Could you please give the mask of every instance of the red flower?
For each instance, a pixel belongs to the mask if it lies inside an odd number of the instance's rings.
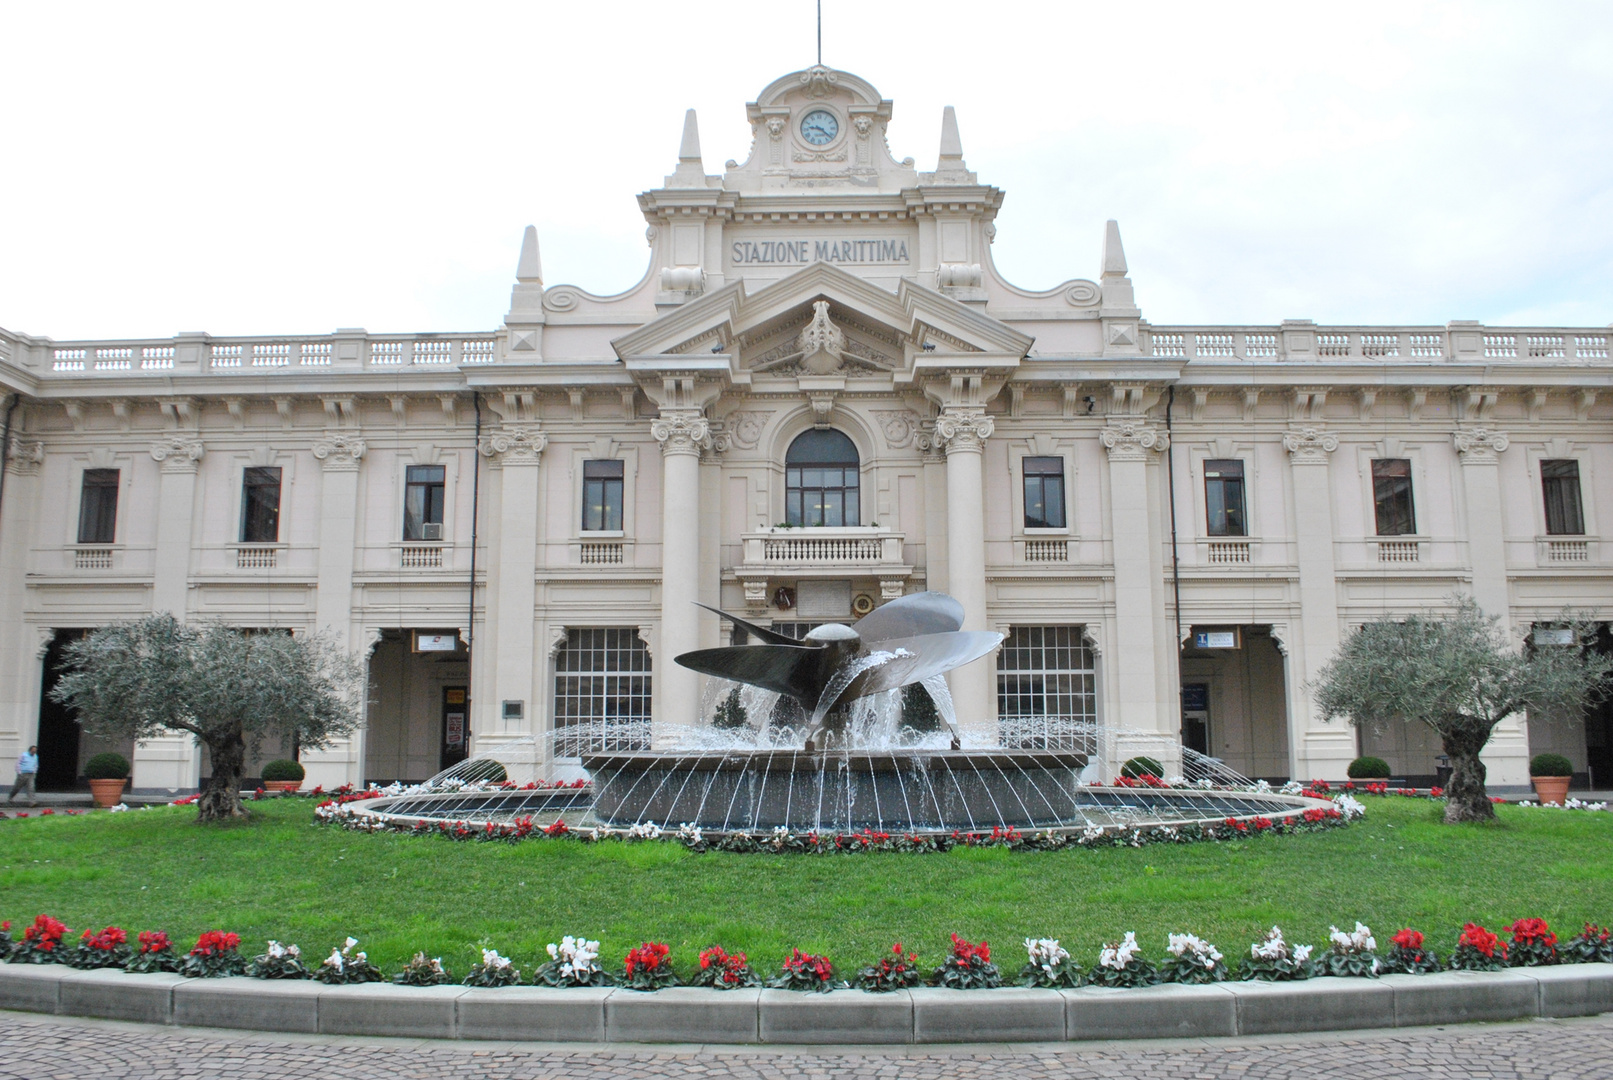
[[[1538,918],[1530,918],[1517,920],[1509,929],[1512,935],[1514,944],[1523,945],[1540,945],[1555,946],[1557,939],[1555,933],[1550,930],[1546,920]]]
[[[64,924],[47,914],[39,914],[31,926],[24,931],[24,942],[42,951],[52,951],[68,931]]]
[[[1273,824],[1271,819],[1261,816],[1257,816],[1253,821],[1253,825],[1257,831],[1262,831],[1271,828]]]
[[[953,959],[965,965],[972,966],[977,962],[981,964],[990,964],[990,953],[989,944],[985,941],[981,941],[977,946],[959,937],[956,933],[951,933]],[[898,944],[897,950],[901,949]]]
[[[1498,950],[1502,958],[1506,958],[1507,948],[1496,935],[1480,925],[1470,922],[1465,924],[1458,941],[1458,947],[1466,945],[1488,957],[1495,957]]]
[[[1415,929],[1405,928],[1393,935],[1392,941],[1402,949],[1413,950],[1420,950],[1423,944],[1424,938],[1423,934]]]
[[[626,973],[630,978],[636,971],[641,970],[648,973],[652,973],[658,970],[669,955],[669,946],[659,943],[645,942],[627,953],[624,964]]]
[[[212,956],[236,950],[240,941],[239,934],[214,930],[202,933],[189,955]]]
[[[86,929],[81,936],[81,941],[90,948],[106,951],[112,951],[115,947],[125,944],[127,940],[127,934],[123,930],[114,926],[108,926],[98,933]]]
[[[555,822],[543,828],[545,835],[551,837],[563,836],[569,833],[570,829],[563,820],[557,819]]]
[[[165,932],[160,931],[145,931],[138,934],[139,948],[140,953],[149,953],[162,952],[171,948],[171,944]]]

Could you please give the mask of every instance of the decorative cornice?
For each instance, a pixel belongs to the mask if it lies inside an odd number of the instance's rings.
[[[356,471],[367,449],[365,441],[356,435],[339,432],[330,432],[312,446],[313,454],[327,472]]]
[[[37,475],[45,454],[43,441],[24,441],[14,435],[10,441],[6,456],[5,468],[16,475]]]
[[[1283,445],[1292,456],[1293,462],[1297,464],[1327,464],[1327,455],[1337,450],[1339,443],[1337,436],[1314,427],[1308,426],[1284,433]]]
[[[205,451],[203,443],[198,439],[188,438],[179,434],[171,434],[150,445],[150,453],[153,459],[160,463],[163,472],[196,472]]]
[[[535,425],[523,426],[506,426],[483,435],[479,444],[479,452],[484,456],[496,459],[501,465],[537,465],[547,444],[547,435]]]
[[[700,410],[662,410],[660,416],[651,422],[651,435],[660,443],[663,455],[684,454],[698,455],[710,437],[710,425]]]
[[[1452,433],[1453,444],[1460,455],[1463,464],[1495,464],[1498,460],[1498,455],[1508,448],[1510,441],[1506,433],[1487,429],[1476,428],[1458,430]]]
[[[994,433],[994,420],[978,408],[948,408],[936,419],[935,428],[936,440],[948,454],[955,452],[982,453],[984,442]]]
[[[1100,440],[1107,451],[1111,461],[1147,461],[1151,452],[1163,452],[1169,448],[1169,435],[1165,430],[1144,420],[1138,419],[1118,419],[1111,425],[1100,430]]]

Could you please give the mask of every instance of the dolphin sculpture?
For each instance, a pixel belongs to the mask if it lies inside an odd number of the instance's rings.
[[[961,603],[942,592],[921,592],[892,600],[853,624],[825,623],[798,640],[707,605],[699,605],[742,627],[763,643],[693,651],[676,656],[676,663],[702,673],[767,689],[797,700],[811,716],[804,748],[811,752],[827,734],[844,735],[845,714],[841,707],[854,699],[906,686],[970,663],[994,651],[1004,638],[999,632],[960,631],[964,613]],[[876,658],[853,676],[846,676],[862,658]],[[952,727],[952,746],[959,748],[958,731]]]

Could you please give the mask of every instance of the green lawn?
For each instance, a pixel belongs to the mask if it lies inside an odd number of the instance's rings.
[[[516,844],[456,843],[438,838],[359,834],[313,824],[310,800],[253,802],[253,822],[224,828],[198,826],[191,807],[0,821],[0,917],[14,921],[14,933],[43,910],[75,929],[114,923],[130,931],[162,928],[186,948],[204,928],[236,930],[254,954],[271,935],[320,956],[351,933],[388,974],[418,948],[442,957],[454,973],[464,973],[479,943],[491,944],[528,971],[545,944],[568,932],[600,938],[612,966],[639,940],[666,940],[685,969],[705,944],[747,950],[758,969],[773,970],[791,945],[828,953],[845,970],[870,961],[897,939],[919,950],[921,961],[938,962],[951,932],[992,942],[1004,969],[1018,971],[1024,936],[1056,936],[1088,967],[1102,942],[1134,929],[1153,957],[1163,956],[1166,932],[1192,930],[1235,956],[1277,922],[1294,942],[1324,942],[1329,924],[1369,923],[1386,949],[1390,933],[1407,924],[1423,929],[1443,954],[1469,918],[1496,929],[1522,916],[1543,916],[1566,939],[1585,921],[1613,922],[1613,814],[1501,806],[1499,822],[1484,826],[1440,825],[1440,803],[1366,796],[1367,819],[1344,829],[1227,843],[1034,853],[979,848],[920,855],[797,856],[692,854],[673,843],[603,844],[537,840]]]

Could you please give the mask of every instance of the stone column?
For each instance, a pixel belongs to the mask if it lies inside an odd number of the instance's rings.
[[[700,609],[696,606],[699,578],[699,466],[701,449],[709,436],[709,425],[700,409],[663,409],[650,428],[663,453],[662,507],[661,624],[653,674],[653,709],[657,727],[695,724],[698,719],[700,684],[698,674],[675,664],[674,656],[698,647]]]
[[[1296,557],[1299,574],[1300,619],[1298,641],[1284,650],[1288,658],[1285,671],[1291,775],[1296,778],[1346,779],[1347,766],[1355,756],[1355,730],[1343,719],[1326,724],[1315,712],[1306,686],[1332,657],[1340,641],[1329,459],[1340,443],[1336,436],[1313,427],[1302,427],[1284,434],[1283,443],[1290,456],[1294,504]]]
[[[948,590],[964,608],[963,630],[987,631],[987,593],[985,562],[983,475],[984,442],[994,431],[994,421],[979,408],[947,407],[936,421],[936,439],[946,452]],[[997,723],[995,658],[987,657],[955,670],[949,676],[959,727],[994,743]]]
[[[183,622],[187,615],[193,515],[197,472],[205,450],[201,441],[183,433],[171,433],[151,445],[149,454],[161,465],[156,513],[157,522],[152,591],[152,611],[170,613]],[[160,735],[135,744],[130,790],[148,792],[179,792],[197,789],[200,780],[201,748],[190,734]]]
[[[6,485],[0,515],[0,608],[8,617],[0,621],[0,663],[11,676],[0,681],[0,783],[8,785],[13,781],[16,757],[36,738],[42,668],[40,644],[49,642],[53,632],[47,627],[31,627],[22,620],[27,598],[26,577],[34,545],[35,516],[38,497],[38,476],[44,455],[43,443],[13,437],[5,457]]]
[[[475,712],[479,722],[473,725],[473,752],[494,752],[518,783],[537,778],[535,770],[548,756],[545,745],[527,751],[499,752],[496,745],[540,730],[541,705],[535,672],[536,573],[541,524],[540,467],[548,436],[535,425],[507,426],[483,436],[479,452],[493,460],[501,474],[497,552],[487,588],[487,625],[493,629],[492,649],[481,649],[482,662],[493,664],[492,699]],[[505,721],[503,710],[503,701],[522,701],[522,719]]]
[[[368,446],[355,432],[329,432],[312,446],[312,453],[321,466],[320,516],[314,629],[332,634],[342,649],[353,649],[353,576],[355,565],[359,508],[359,470]],[[363,783],[364,750],[362,729],[347,738],[335,740],[326,749],[305,751],[299,756],[307,771],[306,787],[322,785],[329,789],[348,783]]]
[[[1503,628],[1512,630],[1498,457],[1510,446],[1508,434],[1484,428],[1464,428],[1453,433],[1453,443],[1461,461],[1464,527],[1474,600],[1485,614],[1500,617]],[[1529,752],[1526,718],[1517,714],[1495,727],[1482,758],[1488,770],[1487,784],[1528,788],[1530,784],[1528,764]]]
[[[1162,751],[1158,738],[1163,735],[1179,748],[1179,676],[1173,650],[1162,657],[1160,627],[1169,625],[1153,504],[1150,499],[1150,459],[1169,448],[1168,433],[1139,417],[1115,417],[1099,434],[1108,455],[1114,575],[1115,632],[1109,683],[1114,710],[1105,721],[1121,732],[1113,741],[1116,762],[1106,764],[1108,773],[1135,751],[1159,758],[1170,775],[1180,771],[1180,751]],[[1152,737],[1128,747],[1125,732],[1148,732]],[[1175,646],[1175,633],[1164,635]]]

